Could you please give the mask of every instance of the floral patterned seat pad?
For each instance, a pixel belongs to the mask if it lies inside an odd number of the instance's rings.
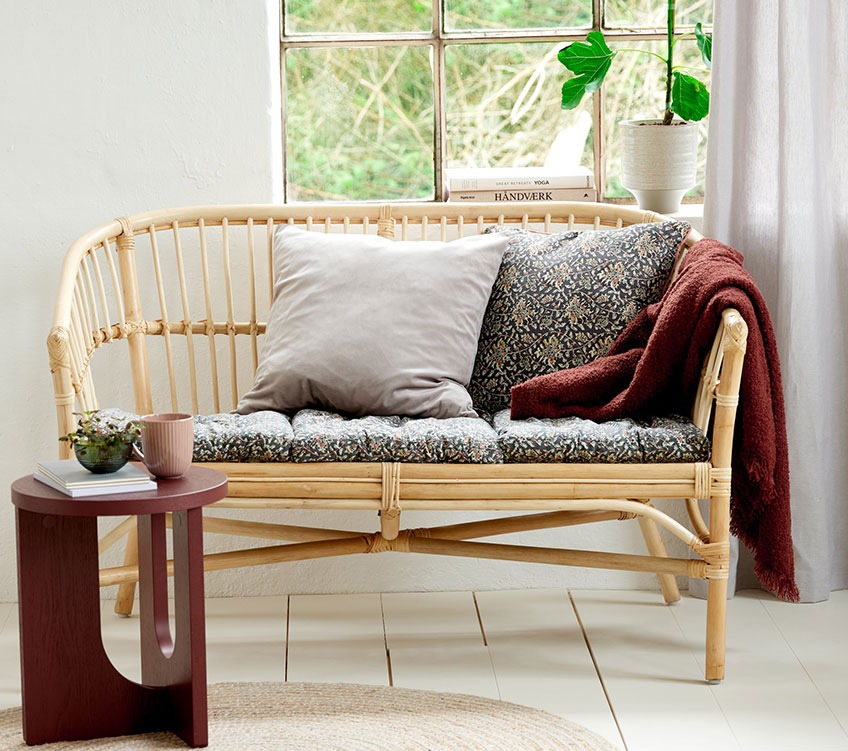
[[[540,419],[510,420],[509,410],[501,410],[494,415],[493,422],[504,459],[508,463],[680,463],[710,461],[710,442],[704,434],[686,418],[676,415],[635,419],[626,418],[600,423],[575,417]]]
[[[303,409],[291,418],[274,411],[262,411],[247,415],[225,414],[195,416],[194,462],[339,462],[353,461],[429,463],[667,463],[710,461],[710,441],[688,419],[675,415],[634,419],[628,418],[601,423],[575,418],[510,420],[508,409],[496,413],[491,421],[481,418],[414,418],[395,416],[370,416],[357,418],[323,410]],[[138,415],[111,408],[101,414],[119,419],[135,419]]]
[[[495,432],[490,423],[481,418],[458,417],[445,419],[392,416],[378,416],[352,417],[322,410],[304,409],[295,414],[291,422],[294,430],[291,458],[293,462],[354,462],[358,461],[424,463],[500,463],[502,459]]]
[[[194,461],[263,462],[283,462],[292,460],[290,453],[293,431],[289,418],[283,414],[275,411],[265,410],[246,415],[232,414],[220,414],[196,416],[194,423]]]
[[[289,418],[277,411],[260,411],[249,415],[225,414],[200,415],[194,417],[194,445],[193,462],[284,462],[290,460],[290,449],[293,433]],[[126,421],[138,419],[137,414],[114,408],[100,410],[102,418]]]

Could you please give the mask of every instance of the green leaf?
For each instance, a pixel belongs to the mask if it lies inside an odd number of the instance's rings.
[[[711,67],[712,43],[712,34],[705,34],[702,29],[702,24],[698,23],[695,27],[695,34],[698,47],[705,65],[709,68]]]
[[[574,77],[564,82],[562,86],[562,102],[561,107],[566,110],[575,109],[580,103],[587,91],[584,83],[580,77]]]
[[[705,84],[701,81],[687,74],[676,72],[673,74],[672,93],[672,110],[683,119],[689,121],[695,121],[703,119],[709,112],[709,93]]]
[[[562,89],[562,109],[573,109],[578,106],[584,95],[598,90],[611,65],[612,60],[617,53],[609,48],[601,32],[593,31],[587,35],[586,41],[573,43],[558,52],[558,61],[576,75],[564,83]]]

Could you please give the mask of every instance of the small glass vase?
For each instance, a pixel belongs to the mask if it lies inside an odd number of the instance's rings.
[[[74,448],[75,455],[79,463],[92,473],[101,474],[113,473],[119,470],[128,462],[132,455],[133,443],[124,443],[105,446],[97,446],[75,443]]]

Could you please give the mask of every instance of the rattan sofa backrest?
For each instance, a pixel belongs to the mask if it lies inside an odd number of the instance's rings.
[[[319,232],[374,233],[396,239],[448,239],[478,233],[491,224],[505,223],[546,232],[610,228],[662,220],[666,217],[625,206],[586,203],[458,204],[447,203],[321,204],[197,206],[140,213],[109,222],[84,235],[71,246],[65,258],[48,346],[57,404],[60,434],[73,428],[73,412],[120,404],[145,414],[152,411],[221,412],[234,408],[239,396],[252,382],[272,295],[272,241],[275,227],[286,222]],[[114,358],[127,358],[126,366],[115,368]],[[691,245],[699,236],[693,232],[687,240]],[[121,379],[117,373],[132,373],[132,378]],[[108,348],[109,357],[94,353]]]

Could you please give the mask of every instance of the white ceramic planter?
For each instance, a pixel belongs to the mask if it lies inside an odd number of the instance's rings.
[[[636,197],[639,207],[661,213],[673,213],[679,210],[681,198],[695,185],[696,178],[698,135],[698,127],[696,123],[676,121],[666,126],[659,120],[635,120],[620,123],[622,142],[622,185]]]

